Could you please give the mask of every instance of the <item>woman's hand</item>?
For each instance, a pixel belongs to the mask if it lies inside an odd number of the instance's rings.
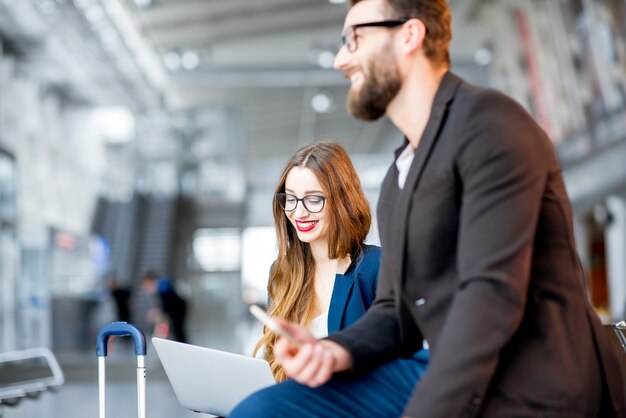
[[[351,368],[352,360],[350,354],[345,348],[329,340],[317,340],[307,329],[290,324],[285,321],[279,320],[280,324],[301,344],[299,348],[290,342],[288,338],[282,337],[278,339],[274,347],[275,357],[282,366],[288,376],[300,383],[312,387],[317,387],[329,381],[333,373]]]

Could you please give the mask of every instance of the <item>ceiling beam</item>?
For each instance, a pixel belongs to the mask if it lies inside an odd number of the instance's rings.
[[[319,29],[333,25],[337,27],[338,35],[341,29],[344,15],[336,8],[329,4],[324,6],[289,8],[282,9],[270,14],[265,14],[252,18],[249,14],[243,13],[229,18],[192,23],[184,25],[152,30],[149,35],[153,42],[163,48],[168,49],[211,43],[224,40],[258,36],[273,33],[281,33],[313,27]]]
[[[137,14],[141,23],[148,27],[159,29],[180,25],[186,25],[193,22],[228,19],[238,16],[247,16],[253,19],[253,15],[272,14],[283,9],[307,9],[311,7],[320,7],[320,0],[216,0],[211,1],[203,0],[180,2],[157,3],[149,8],[138,11]]]
[[[183,72],[172,78],[172,85],[177,88],[206,89],[246,89],[258,87],[287,87],[310,86],[339,86],[349,84],[340,71],[317,69],[255,69],[249,70],[230,69],[226,70]]]

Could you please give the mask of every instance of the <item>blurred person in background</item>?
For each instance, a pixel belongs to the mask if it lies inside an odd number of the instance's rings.
[[[159,275],[153,271],[149,271],[141,277],[141,284],[144,291],[158,298],[160,310],[150,310],[148,319],[152,322],[157,323],[161,321],[160,315],[165,315],[171,327],[174,340],[185,343],[188,341],[186,336],[185,327],[187,308],[187,302],[177,293],[171,280],[165,277]]]
[[[607,336],[588,299],[573,234],[572,213],[560,167],[550,140],[524,108],[499,92],[469,85],[450,71],[448,45],[452,37],[450,8],[446,0],[353,0],[344,24],[343,43],[333,65],[351,81],[347,107],[354,117],[372,121],[386,115],[406,137],[382,184],[377,211],[382,249],[379,283],[375,303],[356,324],[319,341],[302,326],[288,326],[301,342],[299,347],[280,337],[274,347],[274,355],[289,377],[297,381],[287,398],[278,384],[247,399],[261,406],[251,417],[335,416],[335,405],[358,399],[366,403],[375,391],[355,390],[349,385],[364,373],[376,373],[390,360],[409,355],[428,341],[432,359],[424,376],[414,389],[404,409],[403,416],[430,418],[473,417],[625,417],[624,395],[618,363]],[[373,409],[366,416],[393,416]],[[298,404],[291,399],[307,399]]]
[[[106,284],[113,299],[115,304],[117,317],[117,321],[121,321],[130,323],[131,321],[130,305],[132,294],[130,287],[122,284],[116,275],[110,275],[106,280]]]
[[[347,153],[339,143],[321,142],[306,146],[297,151],[285,167],[276,188],[273,211],[278,241],[278,256],[271,268],[268,286],[270,315],[305,327],[318,339],[354,324],[371,305],[375,297],[381,248],[363,243],[371,227],[371,211],[357,174]],[[353,390],[360,393],[369,387],[373,404],[381,416],[392,416],[400,413],[414,386],[427,368],[428,352],[421,349],[413,358],[391,362],[376,376],[364,376],[353,384]],[[255,352],[263,348],[277,381],[283,382],[287,377],[274,355],[274,344],[278,336],[265,326],[264,335],[257,345]],[[351,405],[336,405],[335,416],[343,416],[349,411],[366,417],[373,405],[356,398]],[[291,380],[283,383],[284,389],[282,393],[296,403],[307,402],[289,390],[298,384]],[[249,401],[246,408],[232,413],[241,416],[253,415],[258,406]]]

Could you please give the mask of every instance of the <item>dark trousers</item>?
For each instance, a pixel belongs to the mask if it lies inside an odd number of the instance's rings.
[[[186,307],[183,307],[178,310],[174,312],[167,313],[170,319],[170,323],[173,336],[173,339],[179,342],[186,343],[188,342],[186,335],[185,329]]]
[[[405,360],[398,360],[388,363],[358,377],[342,380],[335,379],[318,388],[310,388],[289,380],[254,393],[243,401],[229,414],[229,418],[259,417],[272,418],[284,417],[291,418],[327,417],[331,418],[366,417],[400,417],[416,385],[425,372],[429,354],[423,350],[416,357]]]

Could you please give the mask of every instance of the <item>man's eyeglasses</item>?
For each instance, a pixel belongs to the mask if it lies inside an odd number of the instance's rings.
[[[318,213],[323,210],[326,198],[323,196],[313,195],[309,195],[302,198],[298,198],[294,195],[283,193],[277,193],[276,197],[282,209],[288,212],[294,211],[296,209],[298,202],[302,202],[306,210],[311,213]]]
[[[403,19],[388,20],[371,22],[356,24],[348,27],[345,31],[341,38],[341,46],[345,45],[348,51],[351,53],[355,52],[358,48],[356,29],[363,27],[383,27],[390,28],[402,25],[410,19],[407,18],[401,18]]]

